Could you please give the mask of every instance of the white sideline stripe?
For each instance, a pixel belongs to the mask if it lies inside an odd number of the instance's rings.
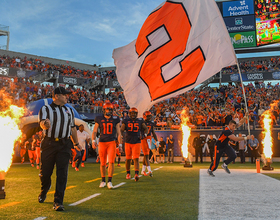
[[[159,168],[155,168],[154,171],[161,169]]]
[[[279,197],[278,193],[280,190],[280,184],[279,180],[269,177],[265,175],[256,173],[256,169],[232,169],[231,174],[227,174],[223,169],[217,169],[214,173],[216,177],[212,177],[207,174],[207,169],[200,169],[199,192],[199,213],[198,220],[212,219],[219,220],[229,219],[240,220],[248,219],[253,220],[272,220],[279,219],[280,214],[279,203]],[[268,173],[273,173],[273,170]]]
[[[122,182],[122,183],[116,185],[112,188],[117,188],[125,184],[126,184],[126,182]]]
[[[48,217],[39,217],[37,218],[33,219],[35,220],[43,220],[47,218]]]
[[[90,196],[76,202],[71,204],[68,205],[70,206],[75,206],[80,204],[91,199],[100,195],[101,195],[101,193],[97,193],[95,194],[94,194]]]

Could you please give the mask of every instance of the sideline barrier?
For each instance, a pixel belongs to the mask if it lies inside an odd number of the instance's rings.
[[[156,130],[156,135],[160,141],[160,137],[164,137],[163,138],[166,143],[166,137],[170,135],[171,134],[173,135],[174,143],[174,156],[182,156],[181,150],[179,145],[178,140],[182,141],[182,132],[179,130]],[[195,151],[192,145],[194,137],[203,134],[206,136],[206,140],[209,135],[214,135],[218,138],[222,130],[218,129],[213,130],[209,129],[195,129],[191,130],[191,135],[189,139],[189,152],[193,155],[195,155]],[[280,157],[280,129],[275,127],[272,131],[272,137],[273,143],[272,150],[273,154],[272,157]],[[258,139],[260,145],[259,149],[259,153],[262,153],[263,146],[262,145],[262,129],[255,129],[257,130],[252,130],[251,133],[252,134]],[[237,130],[234,132],[237,136],[239,132],[240,133],[243,134],[248,135],[248,130]],[[248,149],[248,154],[247,152],[246,156],[250,155],[250,149]]]

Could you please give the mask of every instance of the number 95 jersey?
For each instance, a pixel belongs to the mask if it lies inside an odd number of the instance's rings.
[[[141,119],[138,118],[134,120],[130,119],[125,119],[123,120],[123,124],[125,124],[126,135],[125,138],[125,142],[131,144],[141,143],[140,134],[141,134],[141,130],[142,124],[145,122]]]
[[[121,122],[118,116],[112,116],[108,119],[103,116],[98,116],[95,118],[95,122],[98,123],[100,130],[100,137],[99,142],[108,142],[116,140],[116,125]]]

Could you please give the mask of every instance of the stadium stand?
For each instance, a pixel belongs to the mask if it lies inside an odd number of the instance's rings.
[[[69,98],[69,102],[78,112],[87,113],[101,113],[103,103],[108,100],[114,104],[115,108],[115,114],[121,117],[126,117],[128,106],[119,85],[116,85],[114,89],[105,94],[104,89],[110,81],[117,81],[115,72],[115,68],[102,68],[92,65],[79,65],[49,58],[44,59],[41,57],[23,55],[19,53],[5,55],[0,49],[0,67],[9,68],[16,68],[21,70],[32,71],[39,74],[59,72],[59,76],[64,76],[85,79],[79,88],[69,84],[69,88],[73,92]],[[230,82],[225,85],[215,88],[207,86],[199,89],[189,91],[179,96],[161,102],[153,106],[150,110],[153,114],[158,129],[178,129],[180,125],[182,110],[186,110],[190,116],[190,124],[195,128],[220,128],[226,124],[230,119],[239,120],[243,117],[245,106],[241,88],[238,82],[232,83]],[[35,75],[22,75],[6,76],[2,74],[0,80],[0,87],[14,99],[19,106],[23,106],[33,101],[44,98],[50,97],[53,87],[49,84],[42,84],[42,81],[37,81]],[[271,102],[278,99],[279,95],[279,83],[273,86],[269,82],[266,86],[262,80],[248,84],[245,88],[250,116],[249,124],[252,129],[260,126],[260,116],[263,111],[268,109]],[[255,58],[239,60],[242,73],[275,72],[279,71],[280,57],[268,57],[266,58]],[[274,108],[274,126],[280,125],[279,114],[279,107]],[[237,67],[227,67],[222,70],[223,75],[236,73]]]

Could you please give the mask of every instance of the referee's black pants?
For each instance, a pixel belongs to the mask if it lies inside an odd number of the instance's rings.
[[[64,193],[66,188],[68,173],[68,168],[69,162],[71,155],[71,149],[73,145],[72,141],[69,139],[63,139],[58,141],[45,137],[41,144],[41,166],[40,171],[41,189],[41,193],[46,195],[51,186],[51,178],[55,164],[56,166],[56,188],[54,196],[54,203],[63,204]]]
[[[215,149],[214,154],[214,159],[209,168],[211,171],[215,171],[219,164],[221,156],[222,158],[223,153],[226,153],[228,157],[224,162],[227,165],[236,159],[236,154],[232,147],[231,147],[228,145],[224,146],[226,147],[221,147],[216,145],[214,149]]]

